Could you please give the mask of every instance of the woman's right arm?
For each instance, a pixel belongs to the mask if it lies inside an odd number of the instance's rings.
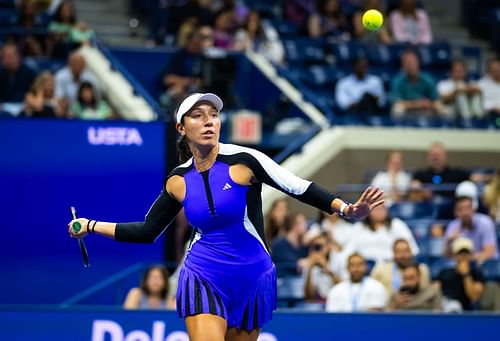
[[[166,190],[162,190],[159,196],[148,211],[143,222],[115,223],[103,222],[99,221],[95,223],[84,218],[77,219],[80,223],[82,227],[79,233],[75,234],[71,228],[73,221],[68,225],[71,237],[84,237],[87,233],[87,225],[89,228],[89,232],[112,238],[118,241],[141,243],[153,243],[160,234],[168,227],[183,206],[174,197],[178,198],[178,190],[174,187],[180,187],[175,185],[176,181],[171,178],[167,182]]]

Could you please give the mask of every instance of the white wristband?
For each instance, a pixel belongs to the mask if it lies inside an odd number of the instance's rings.
[[[345,218],[347,216],[344,213],[345,208],[349,206],[348,205],[345,201],[341,206],[339,210],[339,214],[340,216]]]

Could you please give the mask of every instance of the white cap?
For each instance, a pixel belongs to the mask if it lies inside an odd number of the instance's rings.
[[[183,100],[178,109],[176,115],[176,119],[177,123],[181,122],[183,116],[197,103],[201,101],[207,101],[211,103],[216,107],[217,111],[220,111],[223,107],[223,103],[220,97],[212,93],[194,93]]]
[[[478,187],[471,181],[466,180],[458,184],[458,185],[455,190],[455,197],[468,197],[472,199],[473,208],[476,209],[478,208]]]

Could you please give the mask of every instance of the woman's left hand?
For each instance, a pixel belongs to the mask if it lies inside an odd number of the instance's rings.
[[[346,218],[353,220],[357,220],[364,219],[370,212],[374,208],[384,203],[384,199],[383,196],[384,192],[378,188],[368,187],[354,204],[350,204],[346,209]]]

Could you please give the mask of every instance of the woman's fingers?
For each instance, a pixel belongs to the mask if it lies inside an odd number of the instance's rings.
[[[375,188],[374,192],[373,190],[370,197],[370,198],[366,200],[371,203],[375,202],[381,199],[382,199],[384,192],[378,188]]]
[[[368,195],[371,191],[371,187],[366,188],[365,190],[362,194],[358,201],[359,202],[367,201],[366,200],[366,199]]]
[[[374,208],[383,204],[384,204],[385,200],[383,199],[376,201],[375,202],[370,204],[370,210]]]

